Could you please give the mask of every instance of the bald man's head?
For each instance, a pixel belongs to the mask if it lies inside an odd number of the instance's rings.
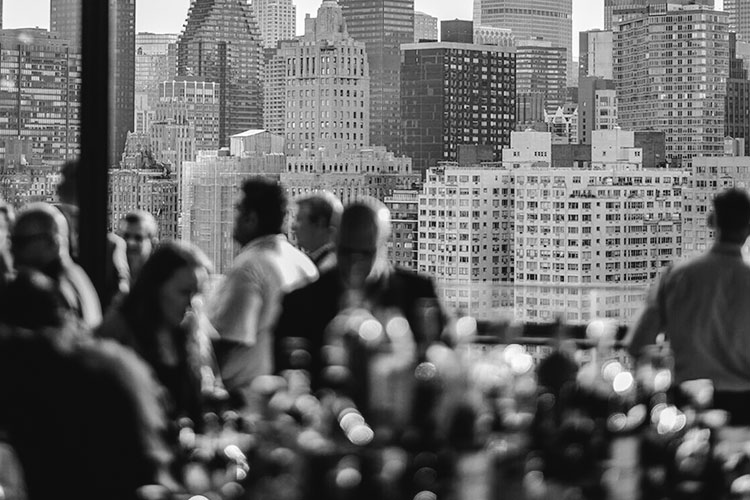
[[[45,203],[36,203],[28,206],[19,213],[11,234],[11,248],[16,268],[30,268],[40,270],[46,269],[50,264],[58,261],[67,256],[68,246],[68,229],[67,222],[63,214],[53,206]]]
[[[387,208],[380,202],[372,198],[366,198],[357,201],[347,206],[342,215],[337,244],[338,266],[344,283],[351,288],[361,288],[369,280],[376,278],[388,268],[387,254],[387,242],[390,235],[390,214]]]

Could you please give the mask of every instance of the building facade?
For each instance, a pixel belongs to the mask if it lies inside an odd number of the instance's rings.
[[[723,5],[723,10],[729,14],[729,29],[737,34],[739,40],[750,41],[750,4],[741,0],[724,0]]]
[[[518,126],[544,121],[545,112],[552,112],[565,105],[566,89],[566,49],[562,47],[553,47],[551,43],[540,40],[519,40],[516,49],[516,92],[517,106],[516,115]]]
[[[713,244],[714,232],[708,225],[708,216],[713,208],[713,197],[724,189],[733,188],[739,188],[750,192],[750,156],[718,156],[695,158],[693,161],[690,184],[684,189],[683,226],[683,253],[685,257],[694,257],[708,250]]]
[[[423,12],[415,11],[414,16],[414,35],[413,42],[418,43],[423,40],[428,41],[438,41],[438,20],[437,18]]]
[[[191,2],[185,26],[177,41],[177,53],[178,75],[217,83],[219,91],[219,142],[213,147],[228,146],[230,136],[246,130],[263,128],[261,69],[263,56],[260,32],[250,6],[243,0],[196,0]]]
[[[263,48],[274,48],[279,41],[291,39],[296,35],[296,7],[292,0],[253,0],[251,7],[260,31]]]
[[[368,75],[368,61],[364,43],[357,41],[348,34],[341,7],[332,1],[325,1],[319,9],[317,18],[307,17],[305,35],[292,44],[282,44],[280,59],[286,59],[285,114],[286,122],[285,127],[286,149],[288,155],[299,155],[306,151],[316,152],[322,150],[338,153],[350,153],[370,145],[370,81]]]
[[[560,316],[566,322],[576,324],[585,323],[596,317],[618,319],[626,324],[642,306],[646,289],[662,267],[681,257],[682,247],[681,218],[683,189],[689,185],[689,171],[642,168],[642,149],[635,147],[635,133],[615,130],[593,132],[590,164],[573,168],[557,168],[550,166],[553,162],[540,161],[547,149],[537,136],[529,148],[514,148],[518,155],[510,155],[514,178],[515,210],[514,252],[515,320],[529,322],[549,322]]]
[[[618,22],[642,15],[650,8],[665,8],[667,3],[679,5],[686,5],[690,4],[703,5],[711,8],[715,8],[715,0],[611,0],[604,0],[604,30],[614,30]],[[724,0],[724,10],[727,11],[727,3],[734,0]]]
[[[391,195],[385,197],[384,202],[391,215],[391,224],[392,230],[390,239],[388,243],[388,261],[395,265],[416,272],[418,268],[418,224],[419,202],[419,190],[413,189],[395,189]]]
[[[159,97],[159,84],[165,81],[173,81],[176,76],[176,48],[177,34],[136,33],[135,75],[134,132],[139,133],[148,132],[151,124],[155,118],[156,112],[155,108]]]
[[[43,29],[11,29],[0,31],[0,133],[0,139],[4,144],[9,139],[21,138],[29,141],[32,154],[45,164],[59,165],[78,156],[80,152],[80,124],[81,56],[68,42]]]
[[[512,172],[499,163],[468,167],[452,163],[444,163],[428,170],[419,200],[418,229],[418,270],[435,279],[442,302],[459,316],[470,315],[480,319],[496,319],[502,310],[512,306],[514,203],[512,193]]]
[[[516,122],[516,56],[514,48],[471,44],[439,43],[408,44],[403,46],[401,94],[402,106],[402,152],[413,159],[415,170],[421,173],[443,161],[457,161],[460,145],[483,145],[492,147],[497,161],[501,158],[502,148],[510,144],[510,134]]]
[[[613,32],[601,30],[588,30],[579,33],[579,86],[581,78],[594,76],[612,80],[613,76]]]
[[[520,45],[522,39],[540,38],[551,43],[556,47],[562,47],[566,49],[566,81],[568,86],[575,86],[578,72],[572,58],[572,0],[474,0],[473,9],[473,18],[475,25],[488,26],[511,29],[516,39],[516,43]]]
[[[219,83],[188,78],[180,78],[176,80],[159,83],[159,100],[156,107],[155,123],[162,124],[191,125],[193,130],[192,134],[195,140],[195,151],[208,150],[215,150],[220,138],[220,111],[221,95]]]
[[[583,77],[579,79],[578,96],[578,142],[584,144],[591,144],[592,132],[596,130],[614,129],[617,125],[618,114],[616,86],[614,81],[596,77]]]
[[[401,44],[412,43],[414,39],[414,0],[340,0],[349,34],[359,42],[364,42],[369,65],[370,95],[371,145],[384,146],[390,151],[398,152],[401,145],[399,131],[401,121],[400,112],[400,48]],[[325,0],[322,4],[335,3],[335,0]]]
[[[726,89],[726,81],[729,75],[729,45],[726,13],[697,5],[680,6],[671,4],[663,9],[655,9],[646,14],[620,23],[615,34],[615,50],[614,73],[617,91],[618,119],[620,126],[627,130],[660,130],[665,132],[667,155],[675,163],[687,161],[694,156],[722,154],[723,149]]]

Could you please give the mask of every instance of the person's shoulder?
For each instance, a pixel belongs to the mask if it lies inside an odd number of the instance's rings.
[[[393,274],[396,278],[398,280],[409,285],[427,287],[433,287],[433,281],[430,277],[412,270],[400,267],[394,267]]]

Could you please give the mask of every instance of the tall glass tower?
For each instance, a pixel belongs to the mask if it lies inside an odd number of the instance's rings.
[[[567,85],[573,86],[577,79],[578,71],[572,60],[572,0],[474,0],[474,25],[511,29],[517,44],[521,44],[523,39],[541,39],[551,42],[556,47],[566,48]]]
[[[135,0],[109,0],[110,12],[110,73],[113,77],[110,82],[111,89],[110,93],[111,97],[112,127],[110,133],[110,147],[109,166],[117,164],[125,147],[128,131],[132,131],[134,120],[135,64]],[[56,33],[59,37],[69,41],[73,50],[80,53],[81,33],[81,0],[50,0],[50,31]]]
[[[260,129],[263,125],[263,98],[260,74],[263,55],[260,33],[251,8],[244,0],[192,0],[184,30],[178,40],[177,54],[178,76],[193,77],[220,84],[219,123],[219,146],[229,146],[229,136],[252,129]]]
[[[370,143],[375,146],[386,146],[389,151],[400,152],[400,140],[399,131],[401,123],[400,110],[400,68],[401,60],[400,45],[406,43],[414,43],[414,0],[338,0],[342,7],[349,35],[356,40],[365,43],[370,72]]]

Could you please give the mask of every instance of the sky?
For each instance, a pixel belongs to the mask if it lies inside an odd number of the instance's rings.
[[[186,18],[189,0],[138,0],[136,11],[136,27],[138,32],[167,33],[179,33]],[[3,28],[36,27],[49,28],[49,0],[4,0]],[[603,27],[603,0],[573,0],[573,54],[577,54],[578,37],[575,35],[580,31]],[[442,19],[472,19],[472,2],[468,0],[415,0],[415,9]],[[314,16],[322,0],[295,0],[298,16],[298,31],[302,32],[303,20],[307,12]],[[723,0],[717,0],[717,6],[723,6]]]

